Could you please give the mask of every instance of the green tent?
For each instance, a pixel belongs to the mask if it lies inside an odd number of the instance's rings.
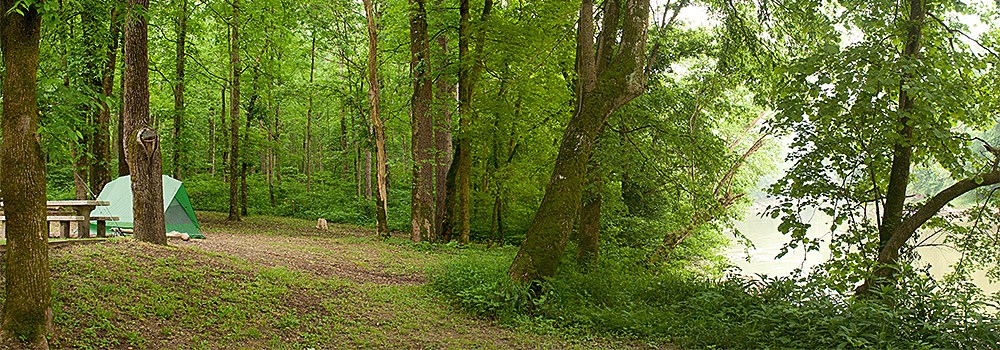
[[[163,174],[163,197],[164,201],[166,232],[174,231],[187,234],[192,238],[204,238],[200,230],[200,226],[193,211],[191,203],[186,190],[180,181],[169,176]],[[123,176],[105,185],[97,199],[109,201],[111,205],[98,207],[93,211],[92,215],[99,216],[118,216],[120,221],[109,221],[107,224],[109,228],[117,228],[129,229],[133,227],[133,200],[130,176]],[[96,234],[96,222],[91,222],[91,232]]]

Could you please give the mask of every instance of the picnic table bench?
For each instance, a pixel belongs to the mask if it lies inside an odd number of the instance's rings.
[[[59,222],[60,226],[60,234],[62,238],[70,238],[70,223],[77,222],[79,238],[89,238],[90,234],[90,221],[96,221],[97,225],[97,237],[106,237],[106,222],[119,220],[120,217],[99,215],[91,215],[92,211],[99,206],[106,206],[110,205],[110,201],[86,200],[62,200],[58,201],[48,201],[46,204],[49,214],[46,219],[49,222]],[[0,222],[6,221],[6,216],[0,216]],[[0,207],[2,207],[2,202],[0,202]]]

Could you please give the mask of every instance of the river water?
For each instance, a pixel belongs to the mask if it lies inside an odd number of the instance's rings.
[[[724,254],[740,269],[742,274],[752,276],[758,274],[773,276],[783,276],[791,274],[796,268],[800,268],[805,272],[830,258],[829,242],[830,238],[830,217],[819,211],[802,213],[812,225],[807,232],[808,237],[822,240],[821,250],[806,253],[800,248],[790,251],[780,259],[776,258],[785,244],[789,241],[789,237],[780,233],[777,228],[781,220],[761,216],[765,206],[757,204],[751,207],[745,218],[735,224],[736,229],[750,239],[753,245],[750,249],[739,243],[734,243]],[[952,271],[952,266],[961,258],[961,253],[953,249],[942,247],[921,247],[917,251],[921,258],[920,263],[929,264],[932,275],[939,278]],[[984,272],[973,273],[973,282],[987,293],[995,293],[1000,291],[1000,284],[989,281]]]

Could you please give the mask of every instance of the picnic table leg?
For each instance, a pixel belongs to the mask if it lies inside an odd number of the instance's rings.
[[[66,238],[66,239],[70,238],[70,221],[60,221],[61,230],[61,234],[62,238]]]
[[[78,238],[89,238],[90,230],[90,215],[91,211],[90,208],[82,207],[78,209],[79,214],[84,217],[84,221],[78,222]]]
[[[106,222],[102,220],[98,220],[96,229],[97,233],[96,234],[98,238],[102,238],[106,237]]]

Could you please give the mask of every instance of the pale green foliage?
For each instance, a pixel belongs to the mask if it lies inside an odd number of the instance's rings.
[[[834,262],[831,268],[854,282],[858,277],[857,272],[868,269],[862,263],[871,256],[877,223],[888,177],[893,145],[901,142],[898,105],[899,89],[905,89],[915,101],[913,110],[905,115],[914,129],[913,137],[905,143],[914,147],[914,177],[919,176],[921,168],[942,167],[948,171],[951,182],[985,171],[992,158],[973,151],[981,144],[972,141],[971,131],[992,127],[996,120],[995,111],[985,107],[993,103],[986,92],[993,83],[985,78],[993,58],[976,53],[950,29],[962,28],[950,14],[965,9],[961,4],[930,2],[927,7],[931,15],[924,24],[921,57],[915,60],[900,59],[901,46],[905,36],[905,12],[893,2],[868,2],[842,1],[814,8],[815,12],[828,14],[828,18],[843,34],[797,51],[789,65],[778,71],[783,85],[775,92],[780,113],[771,125],[775,130],[788,133],[793,139],[788,160],[794,163],[789,173],[770,189],[780,202],[769,209],[772,216],[783,218],[781,230],[792,236],[793,242],[788,248],[816,249],[820,243],[805,236],[808,223],[798,213],[807,208],[818,208],[835,219],[829,230],[848,233],[834,235],[834,260],[854,260]]]

